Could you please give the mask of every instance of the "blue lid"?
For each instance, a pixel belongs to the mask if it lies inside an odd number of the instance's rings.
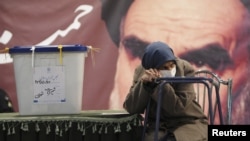
[[[85,46],[79,45],[62,45],[62,51],[65,52],[74,52],[76,51],[81,52],[85,52],[89,49]],[[58,52],[61,50],[57,47],[60,45],[51,45],[47,46],[34,46],[35,48],[35,52]],[[9,53],[11,54],[12,53],[27,53],[32,52],[32,46],[14,46],[14,47],[9,49]]]

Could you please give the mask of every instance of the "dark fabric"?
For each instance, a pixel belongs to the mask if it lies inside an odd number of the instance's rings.
[[[175,136],[173,134],[169,133],[170,134],[167,134],[160,139],[159,141],[176,141]]]
[[[162,65],[168,61],[172,61],[176,59],[176,57],[175,57],[172,49],[166,44],[158,41],[159,42],[154,42],[150,44],[146,47],[145,52],[142,59],[142,65],[145,69],[156,68],[160,67]]]
[[[12,104],[10,98],[9,98],[7,93],[2,89],[0,89],[0,113],[10,112],[14,112],[14,110],[12,106]]]
[[[46,116],[39,116],[33,117],[27,116],[23,117],[15,116],[6,116],[6,118],[0,114],[0,141],[140,141],[142,136],[142,126],[141,122],[142,118],[140,115],[126,115],[116,116],[118,115],[101,116],[81,117],[81,115],[77,115],[67,118],[60,119],[60,116],[52,116],[48,117]]]

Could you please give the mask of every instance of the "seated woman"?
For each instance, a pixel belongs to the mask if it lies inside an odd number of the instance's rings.
[[[123,104],[123,106],[129,113],[133,114],[137,113],[142,114],[145,110],[149,101],[151,100],[151,102],[148,116],[147,129],[145,136],[145,141],[153,141],[154,137],[156,114],[157,101],[158,99],[159,84],[153,80],[161,77],[190,76],[194,76],[194,70],[190,63],[175,56],[172,49],[166,44],[162,42],[154,42],[148,45],[143,56],[141,65],[137,67],[134,74],[133,83],[127,96]],[[207,127],[208,123],[207,118],[203,112],[199,104],[195,100],[195,94],[194,89],[192,84],[182,83],[178,83],[172,84],[166,83],[163,89],[161,110],[160,121],[160,126],[158,134],[158,138],[162,141],[203,141],[207,140]]]

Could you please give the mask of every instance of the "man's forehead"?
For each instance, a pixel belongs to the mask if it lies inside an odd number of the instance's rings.
[[[238,0],[220,0],[216,1],[206,0],[135,0],[132,4],[130,8],[128,13],[139,16],[147,16],[152,18],[158,15],[163,17],[166,16],[174,20],[179,19],[186,18],[201,19],[222,20],[225,22],[239,21],[242,15],[246,12],[244,7],[242,3]]]
[[[238,29],[238,24],[241,24],[245,10],[242,4],[238,1],[230,0],[231,1],[225,0],[215,1],[211,2],[210,0],[187,0],[183,1],[177,0],[142,0],[144,1],[138,0],[132,4],[125,21],[124,36],[135,35],[140,39],[149,42],[156,41],[154,40],[167,41],[170,45],[179,47],[184,45],[191,47],[196,46],[200,46],[200,44],[211,43],[215,42],[219,44],[223,44],[225,38],[233,39]],[[188,41],[192,41],[192,46],[188,46]]]

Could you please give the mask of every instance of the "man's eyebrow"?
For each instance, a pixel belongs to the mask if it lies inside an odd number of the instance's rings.
[[[206,65],[210,67],[211,69],[216,70],[223,70],[233,65],[233,62],[227,50],[220,45],[218,44],[209,44],[201,48],[192,50],[189,51],[179,55],[179,57],[188,61],[191,63],[193,63],[197,66],[200,67]]]
[[[127,50],[131,53],[133,57],[139,57],[141,59],[143,55],[144,51],[147,46],[148,44],[149,46],[149,42],[146,42],[141,40],[135,36],[131,35],[133,36],[128,36],[123,39],[122,42],[122,43],[126,49]]]

